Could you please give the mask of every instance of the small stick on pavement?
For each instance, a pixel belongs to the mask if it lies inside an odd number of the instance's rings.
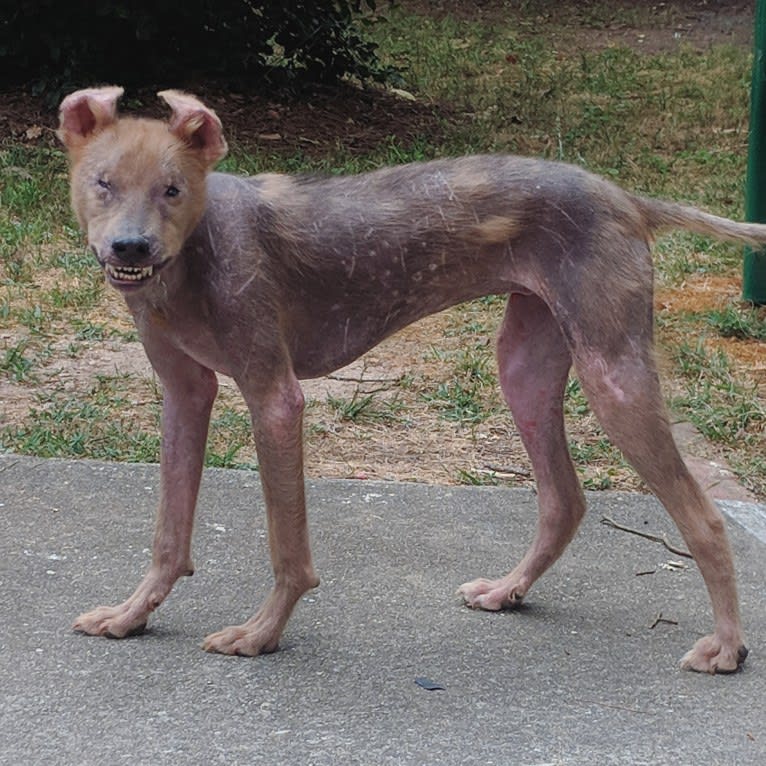
[[[676,555],[688,558],[694,557],[686,550],[673,546],[667,539],[665,535],[657,535],[636,530],[619,524],[609,517],[604,516],[601,520],[601,523],[619,530],[633,534],[655,542],[661,543],[668,550]]]
[[[662,613],[663,612],[659,612],[653,623],[648,627],[653,630],[658,624],[663,623],[673,625],[678,625],[678,621],[670,619],[663,618]]]

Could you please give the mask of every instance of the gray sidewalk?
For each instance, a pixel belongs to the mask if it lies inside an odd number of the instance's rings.
[[[274,764],[305,765],[452,764],[766,764],[766,541],[763,506],[736,505],[731,509],[752,532],[732,520],[729,525],[740,578],[742,608],[751,654],[743,673],[714,678],[678,671],[677,660],[710,625],[710,608],[699,572],[667,563],[678,559],[659,545],[598,523],[605,514],[633,528],[679,537],[653,498],[619,493],[591,494],[584,527],[560,562],[538,583],[521,612],[490,614],[463,609],[453,594],[459,583],[476,576],[503,574],[522,554],[535,525],[535,498],[528,490],[440,487],[372,482],[320,481],[308,485],[314,554],[323,584],[300,602],[277,654],[254,659],[209,656],[198,647],[204,634],[247,617],[270,583],[262,503],[257,474],[213,470],[206,473],[199,505],[195,550],[196,576],[181,581],[142,637],[116,642],[73,634],[68,625],[81,610],[128,596],[147,564],[158,481],[157,467],[40,460],[0,455],[0,764]],[[445,688],[428,692],[414,682],[425,676]]]

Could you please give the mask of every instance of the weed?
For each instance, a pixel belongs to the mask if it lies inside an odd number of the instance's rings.
[[[744,340],[752,339],[762,341],[766,340],[766,314],[763,310],[749,306],[729,304],[726,308],[709,310],[702,315],[705,320],[719,335]]]
[[[98,341],[104,340],[111,336],[113,331],[105,325],[101,323],[97,323],[88,321],[77,320],[72,323],[76,329],[75,340]]]
[[[32,368],[34,367],[34,361],[24,354],[27,348],[27,342],[22,340],[6,349],[0,364],[0,371],[7,375],[16,382],[23,382],[33,380]]]
[[[246,447],[252,444],[251,420],[246,412],[226,406],[220,414],[216,414],[211,421],[210,434],[205,457],[205,464],[212,467],[245,469],[256,470],[258,465],[250,461],[237,459],[240,452]]]
[[[100,282],[87,282],[66,288],[56,287],[52,288],[46,296],[52,307],[57,309],[74,310],[81,312],[89,310],[98,304],[102,295],[104,285]]]
[[[589,441],[579,440],[570,440],[569,445],[570,453],[574,461],[578,463],[591,464],[598,462],[605,461],[613,462],[616,456],[619,452],[604,435]]]
[[[49,266],[63,269],[65,273],[71,276],[80,276],[94,271],[94,266],[95,262],[93,257],[90,253],[84,251],[56,251],[49,260]],[[70,236],[73,238],[77,236],[75,232],[69,232]]]
[[[574,162],[616,179],[621,185],[645,193],[682,199],[737,218],[741,214],[747,128],[750,50],[729,45],[655,53],[615,46],[582,51],[586,29],[611,29],[616,24],[644,27],[679,13],[669,4],[659,9],[639,3],[552,4],[538,0],[504,5],[504,21],[470,20],[466,3],[459,16],[414,11],[430,4],[398,5],[386,13],[390,21],[371,28],[385,62],[407,67],[405,87],[424,105],[444,106],[439,145],[428,135],[386,140],[362,156],[339,144],[320,156],[253,149],[231,142],[232,150],[220,169],[237,173],[284,172],[333,173],[365,171],[382,165],[475,152],[507,151]],[[26,339],[0,351],[0,373],[10,381],[43,385],[34,372],[47,351],[41,347],[54,328],[64,353],[78,355],[82,345],[117,337],[135,341],[138,334],[118,332],[107,324],[102,279],[69,213],[64,156],[60,151],[8,141],[0,145],[0,323]],[[498,387],[488,342],[506,297],[490,296],[453,310],[447,334],[451,345],[435,347],[425,357],[448,368],[443,384],[425,394],[414,379],[399,384],[400,399],[389,401],[370,392],[327,401],[339,422],[401,428],[411,410],[473,426],[495,414]],[[4,429],[1,442],[21,451],[151,460],[158,450],[157,431],[141,426],[156,424],[158,406],[154,400],[138,419],[122,380],[105,380],[90,389],[69,395],[44,393],[22,424]],[[764,397],[716,353],[694,345],[673,346],[674,319],[662,318],[681,392],[673,404],[731,453],[729,459],[763,492]],[[676,285],[696,274],[719,274],[741,269],[741,249],[682,232],[663,236],[655,248],[657,282]],[[578,433],[570,440],[583,481],[590,488],[618,485],[624,462],[596,428],[579,383],[574,378],[567,384],[566,415]],[[252,448],[248,415],[224,409],[212,422],[207,463],[238,466]],[[684,334],[707,329],[726,336],[764,341],[764,314],[737,305],[683,317]],[[465,470],[457,479],[469,483],[490,481],[489,476]],[[335,428],[335,424],[308,423],[309,433]]]
[[[571,416],[583,416],[590,413],[590,407],[583,391],[579,380],[574,377],[570,377],[565,388],[565,412]]]
[[[474,383],[457,380],[450,380],[439,385],[434,392],[422,394],[422,399],[430,406],[437,410],[440,416],[447,420],[459,422],[466,424],[477,424],[486,420],[491,413],[485,409],[479,391],[479,387]]]
[[[42,335],[49,329],[49,324],[43,308],[40,304],[36,304],[24,309],[19,312],[19,321],[30,330],[33,334]]]
[[[373,395],[366,395],[360,396],[358,389],[350,399],[341,398],[328,395],[327,402],[340,420],[354,422],[363,418],[365,414],[372,408],[373,399]]]
[[[757,388],[738,381],[733,375],[728,357],[722,350],[708,351],[702,340],[693,346],[685,342],[680,344],[675,351],[675,360],[684,378],[685,392],[672,400],[673,407],[686,415],[702,434],[712,441],[731,445],[741,442],[749,442],[761,436],[766,420],[766,407],[758,396]]]
[[[159,458],[158,410],[154,413],[155,427],[146,432],[132,416],[119,414],[127,402],[120,390],[121,379],[117,377],[101,376],[83,399],[54,393],[40,400],[41,406],[33,407],[22,424],[4,428],[0,433],[0,448],[43,457],[87,457],[97,459],[136,462],[157,462]]]
[[[477,486],[496,486],[500,483],[495,473],[491,471],[485,472],[476,472],[459,468],[457,472],[458,483],[466,485]]]
[[[587,490],[601,491],[608,490],[613,488],[613,479],[608,473],[600,472],[595,476],[588,476],[582,479],[583,488]]]
[[[382,402],[375,401],[374,393],[363,394],[357,389],[350,398],[327,396],[327,403],[340,421],[358,423],[366,422],[389,423],[397,421],[400,406],[397,398]]]
[[[727,458],[732,468],[738,475],[746,488],[760,497],[766,496],[766,459],[760,450],[745,454],[734,451],[728,453]]]

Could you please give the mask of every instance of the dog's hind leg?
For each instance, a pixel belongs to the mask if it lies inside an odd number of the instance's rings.
[[[651,352],[636,353],[632,338],[625,338],[622,356],[591,351],[580,352],[575,356],[578,373],[593,409],[611,440],[618,446],[665,507],[677,525],[702,574],[712,602],[715,624],[714,633],[699,640],[682,660],[682,668],[710,673],[734,672],[743,663],[747,653],[743,643],[733,562],[722,514],[705,495],[686,467],[672,437]]]
[[[509,300],[503,325],[498,337],[498,361],[501,386],[533,466],[538,489],[539,516],[536,534],[529,549],[519,564],[506,576],[496,580],[480,579],[465,584],[458,589],[468,606],[490,610],[513,607],[520,604],[531,585],[561,554],[574,535],[585,510],[585,500],[568,451],[563,421],[563,396],[572,359],[563,336],[547,305],[535,295],[512,294]]]

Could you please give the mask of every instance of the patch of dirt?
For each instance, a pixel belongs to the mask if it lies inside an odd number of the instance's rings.
[[[575,36],[582,44],[586,37],[590,48],[604,48],[617,45],[639,49],[651,53],[676,50],[682,45],[704,50],[714,44],[752,45],[753,33],[753,4],[748,2],[721,0],[677,0],[673,2],[651,3],[649,18],[639,20],[636,24],[618,17],[612,22],[607,21],[602,29],[596,28]]]
[[[741,291],[741,278],[730,275],[696,275],[685,280],[681,285],[674,287],[659,287],[656,292],[655,303],[659,309],[675,313],[700,312],[712,309],[719,309],[730,303],[732,296],[738,295]]]
[[[397,479],[455,483],[468,474],[479,480],[493,476],[512,484],[531,484],[529,463],[508,412],[502,409],[474,427],[444,421],[423,403],[422,392],[449,378],[452,371],[449,361],[429,352],[431,346],[453,353],[467,337],[448,334],[451,324],[465,320],[456,309],[419,322],[380,345],[360,361],[330,377],[304,383],[309,403],[306,416],[307,472],[310,476]],[[205,86],[193,90],[218,111],[232,140],[273,154],[290,156],[299,151],[310,157],[321,157],[341,145],[351,155],[367,153],[393,138],[406,147],[423,135],[438,143],[443,120],[457,119],[447,107],[409,100],[377,89],[361,89],[349,86],[318,89],[303,98],[280,100],[259,94],[223,93]],[[550,45],[570,49],[626,45],[650,52],[673,49],[682,44],[703,47],[722,42],[750,46],[753,22],[752,3],[717,0],[679,0],[651,5],[648,14],[602,13],[605,3],[539,3],[541,25],[556,15]],[[4,423],[19,419],[40,391],[78,392],[90,390],[99,375],[125,375],[135,393],[133,414],[140,419],[140,406],[152,374],[139,344],[120,341],[82,343],[86,349],[75,359],[63,362],[60,358],[42,371],[37,386],[0,381]],[[0,92],[0,142],[4,139],[55,146],[56,112],[29,92]],[[740,290],[729,278],[707,277],[658,293],[658,305],[673,311],[698,311],[722,305]],[[424,13],[490,18],[518,13],[516,4],[493,0],[473,3],[420,0]],[[346,421],[328,402],[328,397],[345,401],[373,396],[373,416]],[[762,365],[763,345],[721,340],[728,353],[745,364]],[[640,481],[629,469],[606,465],[613,488],[641,489]],[[223,379],[219,407],[235,404],[245,410],[230,380]],[[573,438],[587,440],[596,434],[595,422],[586,418],[574,425]],[[102,318],[124,329],[130,324],[125,311],[110,303],[109,317]],[[154,94],[136,93],[151,115],[164,114]],[[406,400],[406,415],[397,420],[395,406],[397,397]],[[254,453],[250,444],[237,457],[245,462]],[[403,375],[415,378],[409,388],[401,383]],[[591,471],[596,477],[601,467],[595,459]],[[632,4],[618,4],[621,10],[633,8]],[[581,24],[588,13],[589,27]]]
[[[346,85],[317,87],[304,96],[283,99],[255,93],[223,93],[208,84],[188,88],[222,116],[228,140],[250,147],[255,146],[268,153],[290,156],[300,153],[308,157],[323,157],[340,146],[351,156],[368,154],[393,139],[405,149],[426,135],[431,142],[438,142],[442,133],[444,121],[454,119],[450,109],[413,100],[381,88]],[[23,142],[56,146],[57,110],[29,92],[0,91],[0,141],[10,138]],[[131,113],[161,118],[167,117],[167,110],[151,90],[125,95],[131,103]],[[143,106],[132,106],[137,102]]]
[[[655,306],[660,311],[666,311],[672,314],[692,314],[718,309],[722,309],[731,304],[733,299],[741,294],[741,274],[711,275],[691,275],[679,286],[658,288],[655,297]],[[755,339],[742,339],[711,334],[704,341],[710,349],[720,349],[737,365],[746,370],[748,375],[761,384],[766,384],[766,362],[763,342]]]
[[[520,11],[517,4],[495,0],[479,0],[470,4],[459,0],[417,0],[407,6],[418,8],[425,15],[438,17],[448,15],[462,19],[489,22],[496,20],[506,23],[509,17],[518,16],[522,25],[532,23],[538,27],[548,24],[552,26],[551,45],[557,49],[583,49],[595,50],[616,46],[623,46],[653,53],[676,50],[681,44],[704,50],[714,44],[752,45],[754,4],[743,0],[669,0],[665,2],[610,3],[603,0],[585,0],[581,2],[548,3],[543,0],[527,4],[525,11]]]

